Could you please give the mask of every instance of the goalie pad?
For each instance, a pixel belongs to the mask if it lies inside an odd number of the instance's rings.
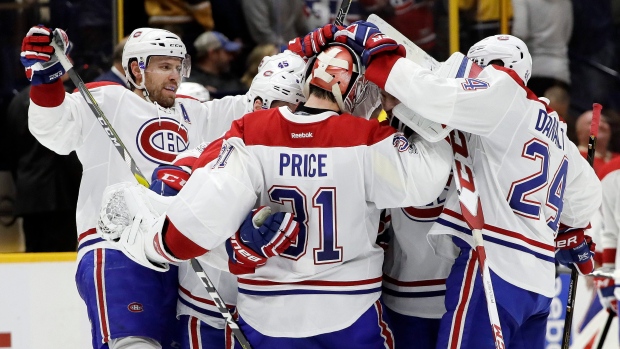
[[[177,263],[182,262],[170,254],[165,250],[162,239],[161,232],[166,219],[164,212],[173,198],[160,196],[140,185],[131,183],[119,183],[108,187],[104,192],[100,214],[97,226],[98,233],[106,240],[110,241],[129,258],[141,265],[157,271],[167,271],[169,267],[168,263]]]

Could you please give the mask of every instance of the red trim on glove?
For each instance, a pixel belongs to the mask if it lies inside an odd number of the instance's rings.
[[[208,252],[208,250],[203,248],[195,243],[178,230],[168,218],[166,218],[166,224],[164,225],[163,234],[164,245],[171,254],[177,258],[185,260],[200,256]]]
[[[54,82],[50,84],[42,84],[31,87],[30,93],[30,97],[33,103],[39,106],[48,108],[60,106],[64,100],[65,96],[65,91],[62,83],[60,79],[59,79]]]
[[[398,60],[403,57],[393,52],[387,52],[384,54],[380,54],[373,58],[366,70],[365,75],[366,78],[377,85],[382,89],[385,89],[385,85],[389,75],[393,67]]]
[[[612,263],[610,264],[615,264],[616,254],[617,249],[613,248],[609,248],[611,249],[604,249],[602,255],[601,265],[603,264]]]

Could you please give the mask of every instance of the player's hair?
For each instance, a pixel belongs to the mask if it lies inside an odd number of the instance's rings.
[[[324,100],[328,100],[334,103],[337,103],[335,96],[331,92],[324,89],[318,87],[314,85],[310,85],[309,90],[309,95],[313,95],[319,98]]]

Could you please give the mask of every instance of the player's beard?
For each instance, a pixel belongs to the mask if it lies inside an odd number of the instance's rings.
[[[173,106],[175,101],[176,95],[176,89],[178,89],[178,85],[173,82],[169,81],[165,81],[155,85],[153,88],[147,88],[149,95],[149,99],[153,102],[155,102],[159,105],[165,108],[169,108]],[[166,88],[170,88],[174,87],[174,92]],[[147,76],[147,86],[149,82]]]

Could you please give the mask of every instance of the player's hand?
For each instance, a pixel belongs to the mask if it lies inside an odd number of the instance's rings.
[[[594,269],[594,252],[596,244],[592,240],[590,236],[584,234],[584,229],[574,229],[567,231],[558,233],[558,234],[555,240],[556,248],[555,255],[558,262],[566,266],[573,264],[581,275],[585,275],[591,273]]]
[[[364,66],[368,66],[374,57],[379,54],[391,51],[405,58],[406,53],[405,48],[394,40],[381,32],[375,24],[364,21],[357,21],[344,29],[335,33],[334,40],[345,44],[352,48],[361,58]]]
[[[326,45],[333,41],[334,34],[339,30],[344,29],[344,27],[332,24],[328,24],[320,28],[314,30],[303,37],[296,38],[290,41],[288,45],[288,49],[293,52],[304,58],[309,58],[314,56],[322,51],[325,45]]]
[[[617,314],[618,312],[618,304],[617,299],[614,294],[616,287],[614,284],[614,280],[612,279],[600,277],[594,277],[594,282],[597,292],[600,301],[603,307]]]
[[[36,85],[52,83],[59,79],[65,72],[65,70],[60,63],[55,55],[54,49],[51,45],[55,31],[62,39],[59,44],[66,54],[69,49],[70,43],[66,34],[63,30],[57,29],[53,31],[49,28],[39,25],[31,28],[23,39],[22,44],[20,59],[25,68],[27,78],[31,81],[32,85]]]
[[[299,227],[292,213],[279,212],[272,215],[269,207],[263,206],[250,212],[236,234],[227,241],[226,247],[230,258],[229,267],[230,271],[234,274],[242,274],[253,273],[257,267],[265,264],[268,258],[279,255],[285,251],[296,239],[299,232]]]
[[[151,182],[149,189],[163,196],[175,196],[183,187],[191,175],[186,168],[172,165],[161,165],[154,170],[151,178]]]

